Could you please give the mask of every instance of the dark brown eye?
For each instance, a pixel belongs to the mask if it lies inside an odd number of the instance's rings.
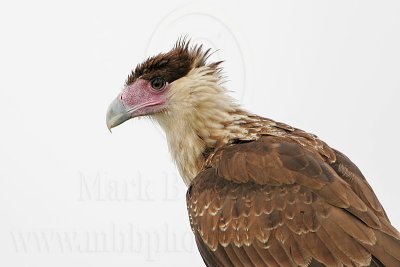
[[[164,79],[160,77],[156,77],[151,80],[151,85],[154,90],[160,90],[164,87],[165,83],[166,83]]]

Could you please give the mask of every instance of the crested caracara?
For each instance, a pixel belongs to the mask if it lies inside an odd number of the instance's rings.
[[[314,135],[282,123],[247,112],[231,98],[221,84],[221,62],[207,63],[210,50],[203,51],[202,46],[191,46],[186,40],[179,40],[171,51],[150,58],[137,66],[129,76],[123,90],[111,104],[107,112],[107,125],[110,129],[134,117],[149,116],[160,124],[165,132],[171,154],[188,189],[187,194],[187,205],[190,223],[200,252],[206,266],[400,266],[400,234],[391,224],[384,210],[372,189],[357,166],[342,153],[332,148]]]

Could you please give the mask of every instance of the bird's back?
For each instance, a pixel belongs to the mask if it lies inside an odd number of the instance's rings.
[[[269,125],[256,131],[258,136],[252,140],[235,140],[231,143],[217,149],[209,155],[203,169],[191,184],[187,194],[187,202],[190,220],[199,250],[207,266],[379,266],[400,266],[400,235],[390,223],[382,207],[370,186],[358,168],[343,154],[331,148],[315,136],[283,124]],[[263,123],[253,123],[259,127]]]

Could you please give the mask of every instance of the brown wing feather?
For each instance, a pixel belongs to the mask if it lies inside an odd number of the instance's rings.
[[[201,253],[207,266],[304,266],[311,265],[342,266],[378,266],[381,262],[387,266],[400,266],[400,235],[390,224],[379,202],[360,171],[345,156],[338,152],[336,161],[330,165],[320,153],[287,138],[267,136],[255,141],[227,146],[217,151],[206,167],[196,178],[188,190],[187,201],[190,220]]]

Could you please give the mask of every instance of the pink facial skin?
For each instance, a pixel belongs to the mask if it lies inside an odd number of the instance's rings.
[[[162,110],[163,106],[166,102],[166,98],[165,93],[168,87],[168,83],[165,84],[164,87],[158,90],[153,89],[150,81],[142,79],[135,80],[135,82],[124,88],[120,95],[121,101],[129,113],[134,117],[152,114]]]

